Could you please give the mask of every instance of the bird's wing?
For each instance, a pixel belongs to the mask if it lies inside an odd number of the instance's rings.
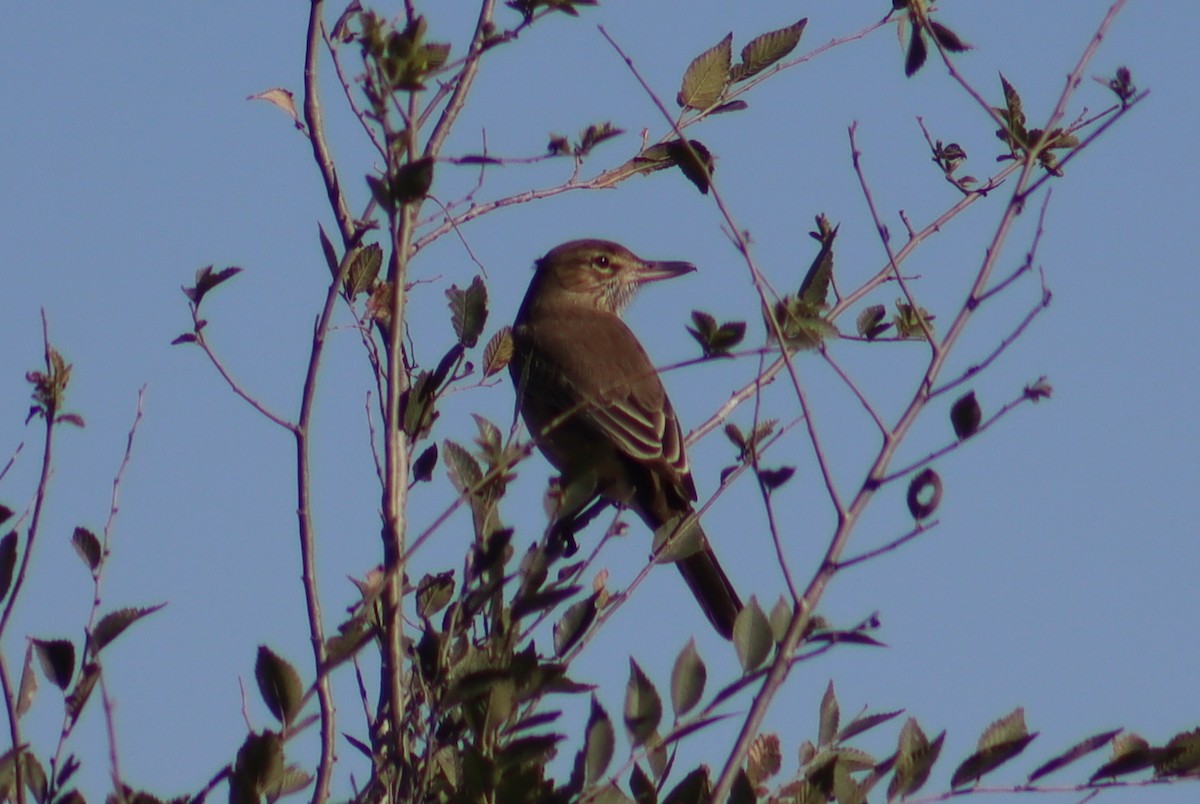
[[[661,461],[671,469],[686,488],[690,488],[690,474],[680,425],[656,370],[635,335],[617,316],[596,312],[598,321],[588,323],[586,330],[596,340],[588,346],[605,353],[607,360],[586,361],[587,371],[578,370],[579,362],[560,357],[564,350],[578,348],[570,333],[585,327],[551,327],[539,335],[539,341],[559,371],[558,382],[570,387],[569,396],[584,404],[578,415],[616,445],[621,451],[637,461]]]

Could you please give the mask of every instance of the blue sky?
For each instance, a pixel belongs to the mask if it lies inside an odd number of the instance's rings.
[[[233,754],[245,733],[239,679],[252,690],[255,647],[264,642],[306,669],[308,650],[296,551],[291,439],[230,394],[196,349],[168,345],[190,325],[181,288],[207,263],[246,269],[205,302],[209,336],[236,375],[273,409],[295,412],[311,328],[328,278],[315,230],[331,221],[306,141],[275,108],[245,98],[275,85],[299,91],[305,11],[292,2],[33,4],[0,31],[0,240],[5,247],[0,319],[0,461],[25,440],[17,466],[0,486],[0,501],[20,511],[35,486],[38,429],[21,427],[29,403],[24,373],[39,365],[42,307],[55,344],[75,367],[71,406],[88,420],[85,431],[62,433],[42,540],[15,620],[0,647],[14,668],[29,636],[80,639],[93,592],[68,539],[76,524],[101,529],[139,388],[146,384],[145,415],[123,485],[103,608],[170,602],[113,646],[106,665],[122,769],[130,783],[166,796],[196,790]],[[987,413],[1045,374],[1055,398],[1020,410],[936,465],[946,487],[939,527],[905,548],[835,579],[820,613],[848,626],[879,610],[887,649],[845,648],[797,669],[766,726],[784,734],[785,769],[794,769],[794,745],[814,735],[821,692],[833,677],[845,712],[905,708],[931,733],[949,730],[935,792],[989,721],[1022,704],[1038,737],[1023,761],[989,781],[1014,784],[1038,762],[1088,734],[1123,725],[1157,743],[1200,722],[1194,696],[1200,520],[1200,371],[1191,324],[1198,285],[1196,57],[1200,12],[1191,2],[1130,3],[1085,75],[1108,75],[1124,64],[1152,95],[1055,180],[1038,257],[1054,302],[1005,356],[972,384]],[[850,163],[846,128],[854,121],[874,197],[894,234],[903,231],[898,209],[920,227],[956,200],[930,161],[915,117],[971,156],[964,170],[980,177],[996,170],[994,127],[935,62],[908,80],[892,26],[768,81],[749,96],[749,110],[716,118],[691,131],[717,155],[716,181],[774,285],[796,286],[815,249],[807,233],[819,211],[840,223],[836,273],[843,288],[876,272],[884,259]],[[595,27],[602,23],[667,102],[691,58],[734,30],[734,46],[807,15],[804,51],[878,20],[887,2],[764,2],[739,10],[710,1],[607,5],[543,22],[489,59],[448,153],[491,152],[512,157],[539,154],[550,131],[568,135],[604,119],[628,132],[600,148],[583,169],[588,176],[635,153],[641,129],[661,135],[664,121]],[[762,342],[758,302],[712,202],[667,171],[607,191],[570,193],[486,216],[461,231],[488,274],[492,331],[513,317],[535,258],[565,239],[593,235],[621,241],[645,257],[694,261],[698,273],[646,292],[628,318],[660,365],[698,354],[684,327],[693,308],[749,322],[749,343]],[[315,485],[322,595],[331,623],[356,594],[348,581],[378,562],[378,498],[366,443],[367,368],[344,311],[328,354],[317,412]],[[1045,116],[1108,4],[1020,2],[946,2],[940,18],[978,48],[957,61],[988,99],[999,99],[999,70],[1021,91],[1031,123]],[[600,700],[617,716],[630,655],[666,690],[671,661],[693,632],[716,680],[737,672],[731,650],[710,635],[674,571],[656,570],[585,654],[574,675],[601,684]],[[906,265],[923,303],[948,323],[1000,214],[1003,191],[953,221]],[[704,523],[738,588],[770,605],[783,589],[755,489],[744,481],[715,502]],[[816,356],[796,361],[843,494],[856,487],[878,439],[843,385]],[[799,470],[776,498],[793,573],[806,580],[832,529],[828,504],[800,429],[769,457]],[[453,338],[442,290],[479,273],[458,239],[447,236],[414,263],[413,325],[417,359],[433,363]],[[830,350],[892,417],[924,357],[919,345],[842,343]],[[754,361],[683,368],[665,378],[686,429],[698,425],[754,374]],[[331,144],[354,203],[364,204],[372,157],[325,64],[323,86]],[[1029,279],[980,315],[952,365],[962,369],[986,354],[1038,297]],[[470,440],[472,411],[508,425],[512,390],[505,383],[452,397],[437,437]],[[503,510],[523,545],[541,529],[540,496],[549,470],[539,458],[525,466]],[[80,785],[93,798],[107,792],[104,725],[94,704],[68,747],[85,758]],[[882,493],[861,525],[851,552],[885,543],[911,525],[899,492]],[[569,162],[489,170],[482,199],[565,180]],[[54,751],[62,709],[45,682],[22,726],[42,758]],[[459,566],[470,523],[461,515],[414,561],[413,574]],[[713,494],[733,451],[718,433],[691,453],[701,496]],[[632,579],[647,554],[646,533],[636,524],[604,557],[616,583]],[[951,438],[945,405],[931,408],[900,455],[910,461]],[[475,19],[469,3],[449,3],[430,11],[431,36],[460,44]],[[416,528],[430,522],[452,494],[440,471],[411,509]],[[725,731],[687,742],[682,766],[719,762]],[[440,166],[435,191],[452,200],[475,185],[475,170]],[[363,734],[351,676],[338,677],[341,730]],[[1029,247],[1033,208],[1007,243],[1000,270],[1015,268]],[[1105,801],[1192,801],[1195,788],[1106,794]],[[1087,80],[1067,115],[1108,105],[1107,91]],[[341,745],[340,793],[366,771],[352,747]],[[794,397],[778,382],[765,395],[768,415],[793,416]],[[896,731],[883,729],[862,747],[885,755]],[[247,712],[258,729],[271,721],[251,690]]]

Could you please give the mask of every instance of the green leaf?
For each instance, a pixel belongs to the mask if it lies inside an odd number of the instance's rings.
[[[818,746],[823,747],[829,745],[835,738],[839,729],[840,709],[836,697],[833,681],[830,679],[820,705],[819,714]]]
[[[654,736],[662,715],[662,705],[660,697],[653,685],[637,663],[631,657],[630,662],[630,676],[626,689],[624,704],[624,721],[634,747],[642,746]]]
[[[298,765],[287,765],[283,770],[267,783],[263,791],[268,801],[274,801],[281,797],[301,791],[312,783],[314,777]],[[136,798],[137,804],[142,804],[141,798]]]
[[[667,795],[663,800],[663,804],[710,804],[712,796],[712,786],[708,766],[701,765],[683,778]]]
[[[586,756],[585,769],[585,781],[588,786],[594,785],[601,780],[611,761],[614,751],[615,736],[612,724],[607,714],[594,695],[591,699],[591,710],[586,728],[583,752]]]
[[[718,326],[714,317],[704,311],[694,310],[691,316],[695,327],[687,327],[688,332],[701,345],[705,358],[710,358],[728,355],[729,350],[736,346],[744,339],[746,324],[742,321],[726,322]]]
[[[1135,733],[1128,733],[1118,736],[1113,742],[1113,749],[1110,761],[1101,766],[1090,778],[1090,783],[1101,779],[1134,773],[1151,767],[1156,761],[1160,751],[1151,747],[1147,741]]]
[[[469,286],[465,290],[461,290],[453,284],[445,293],[449,302],[454,330],[461,344],[467,348],[474,348],[486,322],[488,311],[488,300],[486,287],[480,276],[475,276]]]
[[[1155,776],[1160,777],[1180,777],[1192,775],[1200,768],[1200,728],[1177,734],[1164,746],[1155,762]]]
[[[78,719],[92,692],[100,676],[100,665],[94,661],[88,661],[84,665],[70,694],[67,698],[65,707],[69,718],[73,722]]]
[[[964,760],[955,771],[951,780],[952,789],[974,781],[1019,755],[1038,734],[1029,734],[1025,726],[1023,709],[1019,707],[1014,711],[990,724],[979,739],[977,751]]]
[[[73,644],[67,640],[49,640],[33,639],[33,644],[44,674],[56,686],[61,690],[65,691],[69,685],[74,671],[75,655]]]
[[[356,251],[349,266],[345,283],[345,291],[348,298],[352,299],[360,293],[368,291],[376,280],[382,265],[382,247],[377,243],[372,243]]]
[[[682,140],[675,140],[664,144],[672,162],[678,166],[688,180],[692,182],[702,194],[707,194],[710,186],[710,180],[715,168],[715,163],[710,152],[703,144],[696,140],[688,140],[686,146]]]
[[[454,570],[435,574],[427,574],[418,582],[416,593],[417,613],[423,619],[427,619],[441,610],[451,601],[455,589]]]
[[[482,478],[482,471],[478,463],[468,450],[455,442],[447,439],[443,443],[442,452],[451,480],[458,492],[463,493],[478,486]]]
[[[583,637],[594,620],[597,613],[596,603],[597,599],[595,593],[569,607],[562,617],[555,625],[553,631],[553,636],[555,655],[561,658]]]
[[[695,58],[685,72],[680,90],[677,96],[677,103],[682,107],[703,110],[717,103],[724,93],[729,79],[731,56],[732,31],[716,45]]]
[[[100,542],[93,532],[83,527],[75,527],[72,537],[72,543],[75,549],[91,572],[95,572],[100,565],[102,558],[102,550]]]
[[[831,225],[823,214],[816,217],[817,231],[810,233],[821,245],[820,249],[801,284],[799,296],[807,304],[818,309],[824,309],[827,302],[828,291],[831,283],[833,267],[833,258],[832,249],[839,227]]]
[[[959,440],[966,439],[977,431],[983,415],[973,390],[956,400],[952,406],[950,416],[954,432]]]
[[[692,709],[701,699],[706,684],[707,670],[696,648],[694,639],[690,639],[674,661],[671,678],[671,697],[673,710],[677,719]]]
[[[860,312],[856,320],[857,330],[860,336],[873,340],[891,327],[890,323],[882,323],[886,315],[886,309],[883,304],[870,305]]]
[[[1029,775],[1028,780],[1031,783],[1074,762],[1108,743],[1121,732],[1120,728],[1095,735],[1080,741],[1065,751],[1059,754],[1041,765]]]
[[[633,794],[636,804],[657,804],[657,789],[640,765],[635,763],[630,775],[629,784],[630,789]]]
[[[273,784],[285,771],[283,743],[278,734],[270,731],[249,734],[239,750],[230,775],[230,802],[240,804],[260,801],[261,794]]]
[[[770,623],[758,603],[756,597],[751,597],[750,601],[737,616],[733,629],[733,642],[743,671],[747,673],[757,669],[767,658],[774,644],[774,638]]]
[[[432,158],[426,157],[410,163],[401,165],[391,183],[392,196],[395,202],[402,204],[422,198],[427,194],[432,184],[434,171]]]
[[[133,607],[116,610],[102,617],[91,633],[91,651],[93,656],[105,647],[110,644],[131,625],[141,619],[162,609],[167,603],[161,603],[153,606],[138,608]]]
[[[286,726],[292,723],[302,704],[304,690],[298,674],[292,665],[264,645],[259,645],[255,668],[255,675],[261,695],[270,712]]]
[[[318,222],[318,231],[320,243],[332,278],[337,278],[340,263],[333,245],[321,224]]]
[[[483,353],[483,371],[484,377],[490,377],[505,368],[511,360],[514,352],[514,345],[511,327],[506,325],[496,332],[488,342]]]
[[[840,730],[837,736],[837,741],[845,741],[893,719],[903,713],[902,709],[888,712],[858,715],[849,723]]]
[[[888,801],[909,796],[916,793],[926,783],[932,767],[938,758],[945,738],[945,731],[941,732],[931,744],[914,718],[909,718],[900,730],[894,775],[888,787]]]
[[[16,715],[18,719],[28,710],[32,703],[38,687],[37,676],[33,669],[33,645],[31,641],[27,645],[15,708]]]
[[[929,23],[934,37],[944,50],[951,52],[963,52],[972,48],[967,44],[954,32],[944,25],[938,22],[930,20]]]
[[[411,475],[412,482],[429,482],[432,478],[432,472],[436,465],[438,456],[438,448],[436,443],[429,445],[417,458],[413,464]]]
[[[0,541],[0,599],[6,596],[10,587],[17,557],[18,539],[17,532],[13,530],[6,534]]]
[[[905,61],[905,77],[911,77],[923,66],[927,58],[927,48],[922,30],[914,20],[910,24],[910,39]]]
[[[199,306],[204,297],[213,289],[242,271],[241,267],[228,267],[215,272],[212,265],[196,270],[195,285],[184,289],[185,294],[195,307]]]
[[[763,34],[751,40],[741,51],[741,63],[735,66],[731,73],[731,81],[736,82],[748,79],[787,56],[798,44],[807,23],[807,17],[789,26]]]

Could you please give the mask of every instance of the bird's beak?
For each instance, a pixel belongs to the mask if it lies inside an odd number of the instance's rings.
[[[652,282],[674,278],[697,270],[693,264],[683,261],[659,261],[655,262],[643,262],[639,268],[636,277],[639,284]]]

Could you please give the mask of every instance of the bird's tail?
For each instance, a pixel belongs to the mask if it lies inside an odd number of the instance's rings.
[[[733,624],[742,608],[741,601],[707,541],[701,532],[702,549],[675,562],[682,576],[714,628],[726,639],[732,639]]]

